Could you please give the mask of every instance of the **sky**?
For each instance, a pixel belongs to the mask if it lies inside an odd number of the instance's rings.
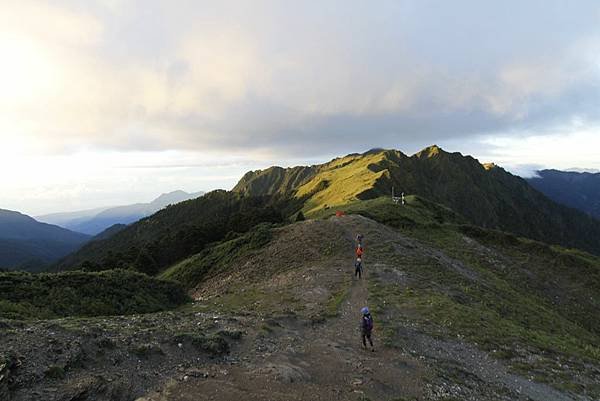
[[[181,189],[191,192],[219,188],[230,189],[246,171],[276,165],[318,164],[337,156],[377,147],[394,148],[410,154],[432,144],[502,166],[523,177],[542,167],[600,169],[600,3],[596,1],[376,1],[328,0],[286,1],[155,1],[1,0],[0,9],[0,207],[35,215],[152,200],[161,193]]]

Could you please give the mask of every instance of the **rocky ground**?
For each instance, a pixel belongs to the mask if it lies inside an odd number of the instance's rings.
[[[389,344],[375,315],[375,352],[361,348],[358,329],[360,307],[373,304],[371,289],[372,280],[394,280],[405,286],[411,279],[399,265],[391,266],[381,252],[392,244],[398,255],[410,256],[423,251],[419,244],[386,227],[358,215],[323,221],[309,221],[283,228],[264,250],[237,262],[232,271],[219,272],[193,291],[196,302],[179,310],[147,315],[85,319],[72,318],[24,323],[2,322],[0,326],[0,400],[136,400],[140,401],[193,400],[476,400],[583,400],[587,399],[512,373],[504,363],[463,339],[431,336],[417,323],[407,319],[398,320],[394,344]],[[362,232],[366,239],[365,275],[362,280],[353,279],[353,239],[356,232]],[[461,265],[448,258],[449,268],[462,269]]]

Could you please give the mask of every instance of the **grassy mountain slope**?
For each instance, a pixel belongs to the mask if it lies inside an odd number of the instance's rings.
[[[435,145],[409,157],[396,150],[375,150],[360,154],[350,155],[319,166],[310,167],[310,172],[291,193],[305,202],[304,211],[310,215],[324,209],[341,206],[357,200],[371,199],[391,193],[392,186],[399,192],[414,194],[446,206],[463,216],[471,223],[484,227],[495,228],[551,243],[580,248],[595,253],[600,253],[600,223],[582,213],[555,203],[528,185],[526,181],[509,173],[497,166],[480,164],[476,159],[456,153],[447,153]],[[277,169],[277,179],[268,179],[269,170],[243,178],[236,188],[243,193],[254,195],[265,194],[279,191],[275,184],[279,182],[291,182],[285,176],[284,171],[296,174],[299,168],[285,170]],[[273,185],[253,185],[252,180],[257,176]],[[288,185],[285,192],[290,192]]]
[[[554,247],[505,233],[464,224],[461,217],[438,205],[411,196],[406,206],[398,206],[383,198],[353,203],[346,211],[373,218],[349,216],[306,221],[271,230],[256,247],[249,245],[255,233],[249,233],[240,243],[226,242],[214,246],[168,269],[164,275],[194,287],[194,296],[203,300],[202,309],[224,313],[279,314],[293,312],[308,319],[334,318],[357,287],[349,281],[352,270],[352,239],[358,231],[365,236],[365,272],[368,285],[368,302],[376,318],[376,343],[384,342],[391,350],[415,352],[437,372],[427,380],[441,386],[453,386],[466,391],[478,375],[490,389],[497,384],[493,380],[505,369],[515,375],[514,382],[529,381],[548,384],[560,391],[592,397],[600,396],[596,381],[600,360],[600,325],[594,317],[600,307],[600,258],[583,252]],[[461,355],[440,354],[439,347],[447,352],[468,353],[472,359],[463,360]],[[494,364],[488,377],[481,376],[486,363]],[[362,301],[353,300],[349,306],[358,312]],[[318,330],[320,336],[328,336],[326,326]],[[490,358],[493,362],[475,362],[478,358]],[[456,399],[467,399],[469,394],[457,394]],[[564,399],[546,395],[546,399]],[[488,399],[482,395],[472,399]]]
[[[537,172],[537,176],[533,177],[527,179],[528,183],[551,199],[567,206],[578,209],[595,217],[600,220],[600,173],[587,173],[553,170],[542,170]]]
[[[307,179],[315,174],[317,170],[314,166],[307,167],[302,166],[285,169],[275,166],[264,170],[251,171],[245,174],[243,177],[233,189],[234,192],[253,194],[290,194]]]
[[[458,230],[450,226],[435,230],[425,227],[403,228],[403,252],[384,241],[370,242],[370,254],[378,255],[370,263],[380,263],[369,282],[376,313],[383,317],[386,340],[392,347],[408,334],[403,321],[417,321],[419,326],[430,335],[445,338],[465,338],[493,357],[505,361],[511,370],[534,380],[549,383],[563,390],[600,395],[600,388],[595,385],[595,372],[590,367],[600,364],[600,326],[591,319],[600,306],[596,295],[600,289],[600,259],[584,253],[552,248],[546,245],[504,234],[477,228]]]
[[[247,233],[236,238],[223,241],[207,248],[201,252],[173,265],[159,275],[160,278],[176,281],[187,288],[192,288],[202,281],[207,276],[220,270],[230,268],[232,261],[240,258],[247,257],[249,252],[258,250],[267,244],[272,239],[272,228],[266,224],[261,224]]]
[[[261,222],[279,223],[283,221],[288,207],[292,207],[288,201],[281,201],[273,197],[244,197],[232,192],[214,191],[198,198],[170,206],[149,217],[143,219],[127,227],[106,239],[91,242],[75,253],[61,260],[54,268],[59,270],[83,268],[87,270],[105,270],[115,268],[131,268],[149,274],[155,274],[174,263],[202,250],[207,244],[224,239],[228,235],[245,232]]]
[[[238,264],[256,260],[256,255],[265,254],[264,248],[268,246],[276,233],[287,232],[287,228],[279,229],[275,226],[267,224],[260,224],[244,234],[231,239],[226,239],[217,243],[212,244],[200,252],[174,264],[161,273],[158,277],[176,281],[187,288],[193,288],[203,283],[209,277],[221,274],[228,274],[237,269],[243,272],[246,268]],[[346,207],[347,213],[362,215],[395,227],[428,227],[433,229],[438,228],[443,224],[453,224],[457,226],[465,223],[465,219],[445,207],[414,196],[409,196],[406,200],[406,207],[400,207],[394,204],[387,198],[379,198],[371,200],[354,202]],[[307,246],[305,252],[318,255],[318,251],[322,246],[315,247],[313,242],[321,240],[318,230],[311,238],[290,240]],[[326,209],[314,218],[327,219],[335,212]],[[298,259],[301,263],[302,255],[298,255]],[[323,252],[330,253],[329,249]]]

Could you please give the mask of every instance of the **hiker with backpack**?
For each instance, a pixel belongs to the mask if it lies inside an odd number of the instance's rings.
[[[364,238],[362,234],[358,233],[356,238],[357,246],[358,247],[362,248],[362,242],[363,238]]]
[[[362,258],[364,251],[361,245],[359,245],[356,249],[356,257],[362,259]]]
[[[362,316],[360,328],[361,328],[361,332],[363,348],[366,349],[367,347],[366,342],[367,338],[371,347],[371,352],[375,352],[371,336],[373,328],[373,320],[368,307],[363,307],[361,310]]]
[[[355,264],[355,277],[361,278],[363,266],[362,268],[362,260],[361,258],[357,258]]]

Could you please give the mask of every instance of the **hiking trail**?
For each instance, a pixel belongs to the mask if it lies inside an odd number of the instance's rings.
[[[465,400],[498,399],[502,400],[569,401],[574,399],[544,384],[530,381],[509,373],[507,368],[470,344],[457,341],[436,339],[423,333],[411,323],[399,321],[401,342],[392,347],[383,346],[382,316],[374,315],[373,339],[375,352],[362,348],[359,327],[362,306],[370,306],[369,281],[391,268],[400,286],[406,278],[401,265],[410,263],[409,256],[436,257],[449,268],[476,279],[476,275],[465,266],[440,252],[432,250],[390,228],[360,216],[346,216],[324,222],[308,222],[301,226],[309,231],[324,226],[331,232],[337,231],[337,238],[346,250],[311,270],[316,288],[306,289],[307,298],[322,291],[326,281],[341,283],[344,295],[335,315],[315,324],[308,324],[295,318],[280,318],[270,322],[271,329],[248,336],[234,353],[239,356],[204,375],[171,381],[161,392],[139,401],[195,401],[199,399],[222,401],[241,399],[253,401],[264,400],[440,400],[454,397]],[[357,231],[365,235],[364,271],[362,279],[354,278],[354,239]],[[390,245],[400,256],[399,263],[391,267],[386,257]],[[460,386],[446,377],[445,368],[464,378]]]
[[[407,310],[388,304],[394,300],[376,288],[382,284],[410,290],[421,264],[435,259],[436,268],[450,271],[486,286],[485,277],[458,260],[399,231],[361,216],[354,215],[324,220],[310,220],[280,228],[270,243],[256,252],[205,278],[193,292],[196,302],[179,310],[145,315],[110,317],[86,320],[68,319],[37,323],[8,330],[6,343],[25,357],[18,378],[24,384],[14,397],[15,401],[39,399],[55,400],[184,401],[215,400],[327,401],[331,400],[436,401],[455,399],[471,401],[590,401],[511,372],[505,360],[497,359],[462,337],[433,335]],[[211,355],[187,343],[179,345],[173,338],[180,333],[211,334],[223,331],[244,333],[227,339],[231,349],[228,355]],[[375,352],[362,348],[359,327],[363,305],[373,310]],[[363,279],[354,278],[354,241],[357,233],[364,234]],[[39,379],[48,364],[64,366],[66,379]]]

